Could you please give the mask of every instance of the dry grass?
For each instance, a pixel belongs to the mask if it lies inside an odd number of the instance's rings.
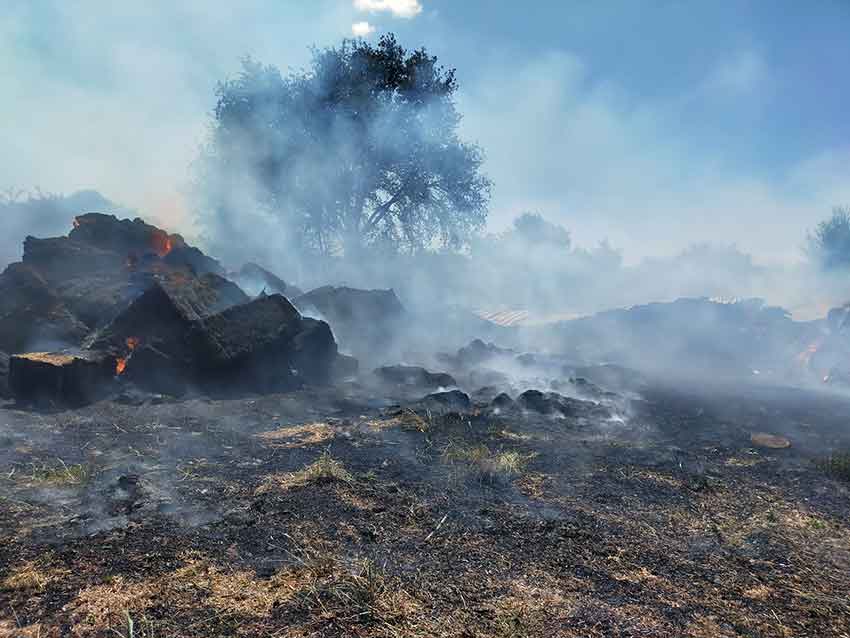
[[[426,621],[421,603],[373,562],[366,560],[344,560],[337,555],[335,547],[319,538],[290,538],[295,545],[290,563],[268,578],[260,578],[251,570],[229,569],[196,552],[187,554],[181,567],[165,575],[136,582],[115,578],[106,583],[83,589],[68,607],[75,625],[90,632],[137,638],[171,635],[170,628],[183,626],[180,618],[192,616],[200,603],[217,623],[237,622],[240,635],[253,633],[252,627],[264,627],[272,615],[285,622],[289,636],[321,636],[326,628],[344,629],[344,635],[396,636],[429,636],[422,628]],[[152,611],[160,607],[169,609],[172,616],[153,623],[149,618]]]
[[[423,414],[406,408],[388,420],[407,432],[417,432],[425,434],[435,433],[442,430],[449,430],[459,427],[468,427],[470,423],[469,416],[451,412],[440,414],[433,413],[429,410],[425,410]]]
[[[258,579],[254,573],[246,570],[223,569],[199,555],[188,555],[184,566],[175,571],[168,579],[184,586],[201,589],[205,595],[207,605],[226,614],[240,614],[260,617],[268,614],[276,606],[289,599],[297,584],[287,571],[279,572],[270,579]]]
[[[132,618],[143,614],[161,599],[161,593],[156,583],[151,581],[134,582],[117,575],[104,583],[82,589],[68,607],[75,625],[93,631],[100,629],[116,630],[121,629],[130,630],[120,635],[131,635],[134,630]]]
[[[384,635],[408,635],[403,630],[413,630],[420,621],[421,605],[417,600],[373,563],[367,560],[344,563],[325,551],[309,549],[302,551],[300,566],[292,573],[299,583],[292,599],[293,616],[305,618],[304,629],[308,632],[321,631],[321,627],[327,625],[346,625],[351,627],[376,625],[385,629]]]
[[[850,451],[833,455],[817,462],[818,467],[819,467],[828,474],[838,479],[850,482]]]
[[[296,472],[283,475],[272,475],[257,489],[256,494],[267,493],[275,489],[288,489],[305,486],[313,483],[332,482],[336,481],[346,483],[354,483],[354,477],[347,471],[342,463],[330,455],[329,451],[325,450],[317,460]]]
[[[128,612],[126,615],[126,625],[123,631],[114,630],[114,633],[122,638],[157,638],[157,636],[162,636],[158,632],[154,621],[143,615],[135,618]]]
[[[38,465],[33,463],[31,473],[25,479],[34,484],[54,486],[78,486],[87,483],[95,474],[94,468],[89,464],[78,464],[68,465],[61,459],[57,459],[58,463],[53,465],[45,463]]]
[[[515,484],[521,493],[528,497],[543,500],[547,495],[547,491],[553,488],[552,481],[552,476],[541,473],[527,472],[516,480]]]
[[[634,467],[630,467],[622,469],[620,473],[625,478],[632,480],[641,480],[661,486],[674,489],[681,489],[683,485],[682,481],[672,476],[654,470]]]
[[[846,491],[816,468],[795,463],[788,474],[762,464],[783,462],[755,452],[678,451],[675,456],[648,437],[638,442],[645,450],[633,454],[634,441],[609,440],[610,434],[531,421],[508,424],[477,419],[471,427],[401,413],[356,424],[310,423],[254,437],[257,430],[270,428],[264,407],[257,428],[246,432],[246,456],[259,447],[306,447],[267,455],[270,463],[244,472],[231,465],[179,459],[181,474],[213,480],[223,509],[238,511],[209,527],[187,531],[151,517],[125,530],[65,541],[52,557],[21,533],[21,554],[0,577],[1,619],[16,611],[14,626],[0,622],[0,635],[47,637],[56,626],[83,635],[143,638],[175,636],[233,637],[237,636],[418,638],[444,636],[491,638],[642,636],[848,636],[850,541],[845,515]],[[5,520],[56,524],[45,508],[21,510],[11,500],[0,502]],[[314,445],[332,435],[372,436],[375,448],[356,452],[350,439],[326,452]],[[684,453],[685,469],[698,459],[712,483],[693,488],[690,473],[672,461]],[[274,471],[266,487],[275,493],[252,502],[251,492]],[[478,489],[476,479],[508,481],[509,489]],[[18,461],[16,481],[29,476],[29,467]],[[419,431],[403,434],[400,418]],[[181,495],[198,489],[182,481]],[[81,460],[57,449],[52,455]],[[65,563],[71,573],[53,571]],[[464,483],[447,485],[453,476]]]
[[[526,432],[519,432],[504,428],[498,428],[493,431],[493,435],[507,440],[523,442],[531,441],[535,437],[531,434]]]
[[[771,588],[763,584],[760,584],[745,590],[742,594],[746,597],[754,600],[765,601],[769,599],[773,592]]]
[[[730,467],[748,468],[756,466],[760,463],[764,462],[764,458],[755,454],[751,454],[747,456],[733,456],[727,459],[724,464]]]
[[[405,409],[397,418],[398,422],[403,430],[412,431],[417,431],[423,433],[429,432],[434,427],[433,419],[429,413],[426,418],[409,409]]]
[[[454,465],[461,464],[467,465],[481,479],[487,481],[495,481],[501,479],[508,479],[521,474],[525,469],[528,463],[535,455],[522,453],[514,450],[491,450],[486,444],[479,444],[470,446],[449,442],[442,454],[444,460]]]
[[[7,590],[30,591],[43,591],[52,583],[56,582],[67,576],[69,571],[64,568],[48,566],[45,561],[28,561],[10,570],[8,574],[0,583],[0,587]]]
[[[41,352],[32,352],[15,355],[19,358],[26,359],[35,362],[44,363],[56,366],[63,366],[71,364],[76,359],[73,355],[61,353]]]
[[[47,638],[49,635],[48,628],[39,623],[23,626],[14,617],[9,619],[0,619],[0,638]]]
[[[575,608],[574,602],[557,580],[549,574],[535,571],[519,575],[506,585],[506,594],[493,600],[492,609],[494,619],[492,635],[501,638],[529,638],[539,636],[553,635],[553,628],[566,625],[568,616]]]
[[[257,435],[257,437],[269,442],[272,446],[287,449],[328,444],[336,435],[335,429],[325,422],[314,422],[282,428]]]

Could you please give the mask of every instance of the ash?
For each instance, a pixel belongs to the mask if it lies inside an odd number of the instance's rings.
[[[642,306],[525,331],[489,324],[487,341],[475,338],[482,319],[445,311],[446,340],[439,348],[415,338],[439,308],[424,316],[406,309],[393,291],[327,286],[304,293],[255,263],[232,273],[179,237],[142,222],[82,214],[68,237],[26,241],[24,259],[0,275],[5,310],[0,318],[0,389],[6,398],[0,407],[0,631],[16,636],[121,635],[461,636],[840,635],[850,633],[850,521],[850,402],[842,391],[845,310],[838,309],[822,322],[796,323],[781,311],[753,301],[727,305],[700,298]]]

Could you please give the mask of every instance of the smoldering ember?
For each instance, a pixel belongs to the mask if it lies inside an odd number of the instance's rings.
[[[653,168],[688,139],[683,123],[656,130],[656,121],[700,117],[702,108],[736,108],[777,79],[755,53],[734,66],[715,48],[722,65],[659,111],[635,101],[601,54],[586,63],[565,48],[545,57],[546,30],[536,24],[533,66],[508,66],[509,100],[479,68],[523,51],[506,33],[495,50],[479,28],[505,9],[492,4],[358,1],[341,3],[354,15],[440,29],[447,19],[475,33],[475,53],[457,73],[424,48],[409,49],[361,19],[351,27],[356,39],[313,50],[306,68],[284,60],[288,73],[250,58],[217,88],[202,144],[191,162],[191,184],[166,184],[186,114],[204,97],[191,94],[230,51],[232,36],[215,38],[215,65],[197,36],[215,24],[248,31],[265,46],[326,33],[281,26],[322,12],[278,3],[257,17],[258,2],[221,16],[213,4],[187,14],[156,3],[131,15],[150,48],[151,69],[130,71],[127,61],[138,44],[102,13],[67,7],[68,28],[30,31],[36,13],[13,10],[14,42],[39,42],[35,67],[8,56],[21,78],[71,63],[50,86],[49,132],[85,111],[82,139],[69,129],[38,152],[39,180],[61,162],[61,176],[111,183],[128,208],[90,189],[67,195],[9,190],[0,197],[0,455],[0,637],[549,638],[850,636],[850,208],[799,230],[807,245],[800,262],[766,265],[750,248],[785,250],[780,225],[806,205],[811,171],[827,171],[831,149],[795,168],[760,165],[738,179],[753,150],[738,148],[728,130],[698,133],[731,148],[671,169]],[[700,238],[706,211],[730,205],[729,192],[649,193],[704,181],[721,190],[722,158],[737,154],[732,192],[754,207],[768,187],[752,175],[793,174],[776,192],[795,192],[794,204],[767,198],[778,221],[761,244],[741,230],[745,250]],[[541,3],[538,11],[510,14],[510,33],[539,14],[583,42],[594,24]],[[577,245],[601,221],[615,236],[653,244],[629,264],[615,241],[588,250]],[[686,76],[702,63],[677,48],[664,77]],[[35,151],[13,136],[9,176]],[[660,227],[648,209],[674,202],[677,218]],[[453,29],[434,38],[452,55],[466,56]],[[165,95],[174,120],[139,97],[143,90]],[[625,49],[638,69],[651,29]],[[785,128],[768,146],[792,158]],[[663,241],[672,250],[696,242],[673,258],[652,256]],[[619,201],[634,202],[634,220],[610,210]],[[180,204],[148,197],[174,186]],[[179,31],[179,43],[161,41],[164,24]],[[605,34],[618,31],[613,11],[604,10]],[[807,80],[797,93],[827,101]],[[825,44],[844,51],[846,28]],[[173,58],[184,71],[172,78],[165,67]],[[775,21],[762,14],[753,29],[766,29]],[[782,120],[774,103],[765,128]],[[94,111],[81,106],[96,85]],[[133,131],[139,112],[151,130]],[[83,66],[108,65],[89,79]],[[537,201],[541,212],[512,206]],[[63,33],[61,54],[49,43]],[[514,222],[498,225],[507,208]]]

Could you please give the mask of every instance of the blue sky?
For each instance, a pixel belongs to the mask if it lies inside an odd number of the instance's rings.
[[[0,72],[6,81],[0,107],[0,188],[38,186],[55,192],[91,187],[191,236],[193,232],[180,192],[188,177],[188,166],[202,140],[216,82],[233,73],[245,53],[285,69],[304,66],[310,45],[330,45],[355,31],[371,38],[391,29],[411,48],[423,44],[458,72],[464,135],[482,145],[495,186],[490,228],[503,229],[520,210],[534,209],[572,229],[578,242],[589,246],[606,237],[632,262],[644,255],[670,254],[697,240],[734,242],[764,262],[798,260],[804,233],[835,206],[850,202],[850,0],[730,2],[645,1],[480,2],[451,0],[248,0],[240,3],[182,2],[108,3],[78,0],[7,0],[0,11]]]

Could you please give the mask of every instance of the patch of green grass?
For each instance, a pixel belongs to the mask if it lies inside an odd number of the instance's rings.
[[[842,452],[817,461],[818,467],[830,475],[838,479],[850,482],[850,452]]]
[[[354,477],[348,472],[340,461],[332,457],[329,451],[325,450],[317,460],[291,475],[286,482],[288,487],[304,485],[315,482],[332,481],[340,481],[346,483],[353,483]]]
[[[480,444],[469,446],[450,442],[443,452],[443,457],[447,462],[455,464],[462,463],[467,465],[482,479],[486,481],[494,481],[498,479],[508,479],[514,476],[522,474],[534,454],[527,454],[514,450],[491,450],[486,444]]]
[[[122,638],[155,638],[156,635],[153,621],[144,616],[137,620],[134,620],[129,612],[125,612],[126,616],[126,627],[120,631],[112,629],[113,634]]]
[[[40,465],[33,464],[30,478],[32,482],[39,484],[58,486],[78,486],[87,483],[95,474],[94,468],[89,464],[78,464],[68,465],[61,459],[57,459],[58,464],[48,465],[47,463]]]
[[[409,409],[405,409],[398,417],[402,429],[408,431],[417,431],[423,433],[428,433],[432,428],[433,424],[433,420],[430,414],[426,414],[427,418],[421,416],[415,412]]]
[[[818,530],[826,530],[829,526],[828,522],[820,518],[813,517],[808,521],[808,525],[813,529]]]

